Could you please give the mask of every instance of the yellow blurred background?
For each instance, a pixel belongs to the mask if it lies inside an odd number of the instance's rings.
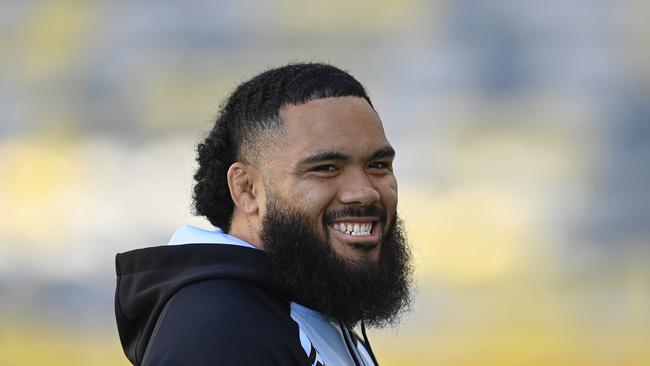
[[[650,365],[650,78],[650,3],[637,0],[556,0],[533,2],[510,0],[241,1],[0,1],[0,365],[129,365],[121,350],[113,317],[114,253],[166,242],[175,228],[187,223],[207,227],[207,222],[190,214],[194,146],[210,128],[220,102],[237,83],[266,68],[292,61],[326,61],[348,70],[366,85],[397,151],[396,170],[400,184],[400,206],[414,249],[418,290],[413,310],[396,329],[372,330],[370,336],[381,365],[612,365],[623,366]]]

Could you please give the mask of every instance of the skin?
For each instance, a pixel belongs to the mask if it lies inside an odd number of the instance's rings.
[[[269,196],[286,207],[290,207],[308,215],[313,226],[328,239],[335,253],[351,262],[377,262],[381,248],[381,241],[386,229],[395,218],[397,199],[397,183],[392,168],[394,152],[386,138],[380,119],[374,110],[362,97],[334,97],[314,100],[303,104],[284,107],[279,113],[285,127],[281,139],[263,155],[265,159],[254,166],[241,162],[233,163],[228,172],[228,182],[235,207],[230,233],[264,249],[259,239],[260,228]],[[373,205],[386,211],[386,222],[379,221],[379,217],[343,217],[323,224],[325,212],[339,210],[347,206],[366,207]],[[372,224],[372,231],[357,236],[342,232],[333,226],[361,224]]]

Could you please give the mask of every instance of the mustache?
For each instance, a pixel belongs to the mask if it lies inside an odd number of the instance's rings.
[[[366,217],[370,216],[374,217],[378,217],[380,221],[385,221],[386,217],[386,210],[375,205],[369,206],[347,206],[341,209],[333,210],[326,212],[323,219],[325,224],[327,224],[335,220],[343,218],[360,217]]]

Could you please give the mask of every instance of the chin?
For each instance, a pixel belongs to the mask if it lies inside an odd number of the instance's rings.
[[[370,246],[366,245],[356,245],[342,244],[340,243],[337,245],[330,242],[332,248],[337,257],[351,265],[360,264],[376,263],[379,261],[380,253],[380,245],[378,244]]]

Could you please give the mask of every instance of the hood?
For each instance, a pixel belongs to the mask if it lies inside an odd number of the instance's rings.
[[[184,245],[170,245],[138,249],[116,255],[117,286],[115,298],[115,311],[120,340],[125,353],[132,363],[137,364],[142,358],[158,318],[165,305],[174,294],[182,288],[200,281],[216,279],[235,279],[250,282],[278,292],[269,275],[266,256],[263,251],[243,246],[206,244],[188,244]]]

